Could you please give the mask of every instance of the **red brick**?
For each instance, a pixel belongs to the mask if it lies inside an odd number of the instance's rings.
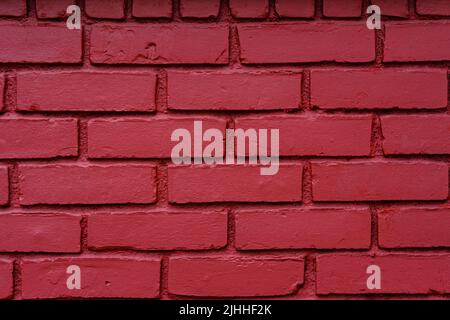
[[[450,22],[446,21],[425,21],[427,22],[399,23],[385,23],[385,36],[384,61],[388,62],[419,61],[442,61],[450,60],[450,51],[447,46],[442,45],[450,42]]]
[[[80,30],[68,30],[65,25],[56,27],[52,26],[32,26],[10,25],[2,25],[0,28],[0,46],[2,49],[0,52],[0,63],[80,63],[82,56],[82,35]]]
[[[174,71],[168,73],[168,105],[169,109],[185,110],[263,110],[286,109],[298,109],[301,101],[301,74],[254,73],[230,72],[180,72]]]
[[[283,249],[300,249],[304,248],[325,249],[369,249],[371,241],[371,218],[369,209],[321,209],[305,210],[292,209],[288,210],[253,210],[238,212],[236,216],[236,226],[235,237],[236,247],[240,250]]]
[[[172,16],[172,0],[133,0],[132,15],[137,18],[168,18]]]
[[[171,212],[161,212],[159,213],[125,214],[101,215],[92,215],[88,221],[88,244],[91,249],[98,250],[113,248],[122,248],[140,250],[193,250],[216,249],[224,247],[227,243],[227,212],[217,212],[197,213],[183,212],[179,213]]]
[[[389,68],[387,69],[351,69],[317,70],[311,71],[311,105],[324,109],[342,108],[349,109],[371,109],[376,108],[380,109],[393,108],[407,109],[418,108],[428,109],[445,108],[447,104],[447,74],[445,70],[429,69],[409,69]]]
[[[360,17],[362,10],[362,0],[323,0],[323,12],[324,16],[329,17],[341,17],[339,18],[348,17]]]
[[[81,229],[80,224],[81,218],[76,216],[62,215],[7,214],[0,214],[0,251],[5,252],[80,252],[80,243]]]
[[[448,165],[442,163],[421,161],[422,162],[394,161],[381,161],[379,162],[314,162],[312,166],[313,186],[313,197],[315,201],[369,201],[392,200],[442,200],[447,199],[449,186],[448,179]]]
[[[4,205],[8,204],[9,200],[9,185],[8,172],[8,168],[5,166],[0,166],[0,205]]]
[[[61,18],[66,16],[67,8],[71,5],[76,4],[76,0],[36,0],[36,6],[37,16],[39,19],[56,18]]]
[[[156,259],[93,256],[81,258],[69,258],[25,259],[21,262],[22,274],[22,298],[30,299],[67,298],[71,297],[84,298],[155,298],[159,296],[160,278],[160,259]],[[70,275],[66,271],[70,265],[80,266],[81,272],[81,289],[67,289],[66,282]]]
[[[220,165],[211,167],[206,165],[180,166],[169,166],[168,183],[169,201],[173,203],[229,202],[297,202],[302,200],[302,165],[285,165],[281,164],[277,174],[264,176],[260,174],[260,166],[234,165]]]
[[[179,117],[158,117],[150,119],[140,118],[106,119],[95,119],[88,122],[88,154],[90,158],[170,158],[172,149],[177,142],[171,142],[171,136],[173,131],[179,128],[183,128],[189,130],[192,136],[194,136],[194,121],[202,121],[203,131],[212,128],[220,129],[225,137],[226,121],[218,118],[206,117],[197,118]],[[194,154],[192,145],[192,155]],[[204,146],[208,144],[204,142]]]
[[[269,10],[269,4],[267,0],[249,0],[245,1],[239,0],[229,0],[229,4],[231,11],[232,16],[236,18],[264,18],[268,16]]]
[[[408,17],[409,15],[409,7],[408,0],[371,0],[371,3],[379,6],[381,10],[381,14],[385,16],[398,17]]]
[[[393,254],[376,256],[349,254],[329,254],[327,255],[319,255],[316,262],[317,282],[317,294],[324,294],[415,294],[450,293],[450,255],[424,255],[402,254]],[[366,272],[368,265],[376,265],[380,267],[381,271],[381,289],[368,289],[366,283],[369,276]]]
[[[3,111],[4,103],[5,84],[5,79],[3,74],[0,74],[0,112],[2,112]]]
[[[11,298],[13,294],[13,265],[12,261],[4,259],[0,259],[0,299],[4,299]]]
[[[87,16],[95,18],[120,19],[122,19],[125,17],[124,12],[124,0],[86,0],[85,9]]]
[[[372,117],[368,115],[360,116],[326,116],[322,115],[316,116],[298,116],[290,115],[288,116],[269,116],[271,117],[237,118],[235,121],[235,127],[245,129],[279,129],[280,141],[279,152],[281,156],[366,156],[370,154],[370,148]]]
[[[382,210],[378,213],[378,240],[381,247],[386,248],[415,248],[438,247],[450,247],[450,208],[391,208]]]
[[[44,73],[33,72],[29,73],[19,73],[17,77],[17,106],[19,110],[30,111],[153,111],[155,107],[156,77],[155,73],[114,73],[92,72],[77,72]]]
[[[46,158],[70,156],[74,156],[78,155],[78,123],[76,119],[48,119],[2,118],[0,122],[0,158],[6,159],[29,158]]]
[[[450,116],[446,115],[394,115],[381,117],[382,128],[384,137],[383,148],[385,154],[450,154]]]
[[[125,204],[129,203],[146,204],[156,202],[155,167],[148,165],[73,165],[58,165],[23,165],[19,167],[20,173],[20,186],[21,194],[20,201],[22,205],[47,204]]]
[[[219,13],[220,7],[220,0],[181,0],[180,5],[180,13],[182,17],[193,18],[202,18],[217,17]]]
[[[90,53],[91,63],[108,64],[223,64],[228,64],[228,26],[221,24],[180,24],[160,25],[136,25],[118,26],[96,25],[92,27]]]
[[[276,11],[278,15],[282,17],[295,18],[299,17],[306,18],[311,18],[314,16],[315,10],[314,4],[314,0],[276,0],[275,5]]]
[[[450,16],[450,2],[447,0],[417,0],[416,3],[416,10],[419,15],[429,15],[446,16]]]
[[[21,17],[25,15],[26,15],[26,0],[2,0],[0,3],[0,16],[17,17]],[[4,49],[3,47],[2,50]]]
[[[331,61],[338,62],[366,62],[373,61],[375,57],[375,32],[367,28],[365,24],[350,22],[313,22],[292,22],[286,23],[250,24],[238,26],[239,37],[241,45],[241,62],[245,64],[274,63],[294,63]]]
[[[171,294],[186,296],[209,297],[254,297],[287,295],[292,293],[304,282],[304,261],[300,258],[245,258],[228,256],[215,258],[174,257],[169,260],[169,278],[168,289]]]

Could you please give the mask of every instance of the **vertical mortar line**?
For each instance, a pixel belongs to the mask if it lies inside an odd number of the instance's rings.
[[[82,20],[82,28],[81,32],[82,36],[82,64],[84,68],[89,68],[91,67],[90,58],[90,45],[91,25],[86,24],[86,19]]]
[[[228,47],[229,53],[229,67],[232,68],[239,67],[241,64],[240,59],[241,51],[240,46],[239,35],[238,31],[237,24],[231,13],[231,10],[229,0],[223,0],[224,12],[229,22],[228,24],[229,30],[229,49]]]
[[[13,261],[13,299],[21,299],[22,291],[22,276],[21,263],[21,259],[22,258],[18,257]]]
[[[12,114],[10,113],[15,113],[17,109],[17,73],[15,73],[11,71],[12,72],[6,72],[4,75],[3,101],[4,111],[7,113]]]
[[[381,122],[379,115],[375,112],[372,116],[371,141],[370,139],[370,156],[373,157],[382,157],[384,156],[383,147],[383,136]]]
[[[272,21],[270,20],[275,20],[277,17],[276,9],[275,0],[269,0],[268,7],[268,11],[267,20]]]
[[[236,214],[232,208],[228,208],[230,209],[227,209],[227,218],[228,222],[227,227],[227,240],[226,251],[236,252],[237,251],[235,238],[236,232],[236,219],[235,221]]]
[[[307,254],[303,255],[304,261],[304,282],[302,286],[297,289],[296,295],[299,295],[303,297],[312,297],[316,296],[315,291],[316,293],[316,254]]]
[[[20,208],[20,190],[19,183],[20,179],[18,163],[17,162],[13,162],[11,166],[8,168],[9,182],[9,204],[11,208]]]
[[[319,19],[319,20],[323,18],[323,0],[315,0],[315,7],[314,20]]]
[[[169,273],[168,275],[169,267],[169,259],[170,255],[164,254],[161,258],[160,280],[160,299],[164,300],[169,299],[168,285],[168,281]]]
[[[383,67],[384,55],[384,51],[385,31],[385,21],[383,21],[382,24],[381,29],[375,29],[375,66],[379,68]]]
[[[160,69],[158,70],[157,71],[157,79],[155,95],[155,112],[158,113],[167,113],[168,109],[168,77],[167,70],[165,69]]]
[[[157,195],[156,204],[160,207],[165,207],[169,206],[168,191],[168,164],[164,161],[166,160],[163,160],[157,164],[156,169],[156,189],[157,187],[156,194]]]
[[[225,249],[227,251],[229,251],[236,252],[237,250],[235,246],[235,232],[236,228],[235,221],[235,213],[233,209],[234,208],[229,207],[225,208],[225,209],[227,213],[227,243]],[[230,115],[226,121],[226,128],[224,129],[234,129],[236,128],[235,117],[234,115]],[[224,151],[223,156],[225,162],[226,155],[226,151]],[[224,145],[224,150],[226,150],[226,145]],[[226,144],[226,140],[225,141],[224,139],[224,144]],[[226,132],[225,134],[225,139],[226,139]]]
[[[416,1],[414,0],[410,0],[408,1],[409,13],[409,18],[416,19],[418,18],[418,16],[416,12]]]
[[[369,208],[371,215],[371,236],[370,251],[375,252],[379,250],[378,226],[378,208],[374,205],[370,205]]]
[[[227,117],[226,124],[226,129],[235,129],[236,126],[235,121],[236,120],[234,115],[230,115]]]
[[[78,160],[81,161],[87,161],[88,159],[88,123],[87,125],[88,120],[83,117],[79,117],[78,120],[78,126],[79,130],[78,137]]]
[[[302,72],[301,94],[300,111],[304,111],[311,110],[311,70],[309,69],[304,69]]]
[[[181,19],[180,4],[181,0],[173,0],[172,3],[173,21],[174,22],[179,22],[183,19]]]
[[[128,21],[132,16],[132,0],[125,0],[124,3],[124,11],[125,21],[129,22]]]
[[[80,254],[81,254],[89,250],[88,243],[87,238],[88,240],[88,217],[84,215],[82,215],[80,222],[81,235],[80,240]]]
[[[237,25],[235,23],[231,23],[230,25],[229,23],[229,65],[231,68],[235,68],[241,66],[240,57],[241,53],[239,37]]]
[[[229,1],[227,0],[221,0],[220,3],[220,10],[218,18],[219,21],[223,21],[228,22],[233,21],[233,18],[231,14],[231,10],[229,5]]]
[[[313,178],[312,169],[312,165],[310,160],[306,160],[303,164],[302,181],[302,190],[300,190],[300,191],[302,195],[302,201],[303,205],[309,205],[313,204],[313,195],[312,176]]]
[[[34,18],[35,21],[37,19],[36,4],[36,0],[27,0],[26,3],[26,14],[28,18]]]
[[[367,19],[369,15],[367,13],[367,9],[371,4],[374,1],[370,0],[362,0],[361,15],[362,19],[367,20]]]
[[[226,4],[224,0],[221,0],[219,4],[219,11],[216,20],[218,22],[226,21],[227,19],[227,9]]]
[[[82,25],[84,25],[87,19],[86,15],[85,14],[85,0],[76,0],[77,5],[80,7],[81,13],[81,17]]]

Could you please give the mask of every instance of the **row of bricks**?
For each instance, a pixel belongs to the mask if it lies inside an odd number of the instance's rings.
[[[40,258],[27,258],[20,261],[21,277],[21,297],[25,299],[78,297],[127,298],[160,298],[160,278],[161,262],[160,258],[93,257]],[[305,282],[305,258],[301,256],[277,257],[245,257],[237,256],[205,257],[182,257],[169,257],[168,264],[168,293],[181,296],[214,297],[238,297],[281,296],[295,294]],[[337,294],[409,294],[450,293],[450,254],[423,255],[395,254],[373,256],[362,254],[325,254],[316,256],[316,293],[320,295]],[[13,292],[12,260],[0,260],[0,298],[10,298]],[[381,270],[381,288],[376,290],[368,289],[366,283],[368,277],[366,270],[369,265],[378,265]],[[66,271],[69,266],[79,266],[81,273],[81,289],[69,290],[65,282],[69,276]]]
[[[171,18],[173,9],[172,0],[133,0],[131,10],[133,18]],[[125,0],[86,0],[84,9],[88,17],[94,18],[125,19]],[[181,17],[190,18],[209,18],[218,16],[220,9],[220,0],[180,0],[179,10]],[[229,0],[229,4],[231,15],[236,18],[267,18],[269,13],[269,0],[263,0]],[[275,11],[278,16],[290,18],[313,18],[315,13],[315,0],[275,0]],[[328,17],[336,17],[340,18],[351,17],[360,17],[365,12],[362,0],[323,0],[323,16]],[[36,0],[36,14],[39,19],[60,18],[65,16],[67,7],[77,2],[73,0]],[[450,5],[447,0],[416,0],[416,12],[420,15],[450,16]],[[409,17],[409,7],[408,0],[372,0],[371,3],[380,6],[383,15],[397,17]],[[4,0],[0,5],[0,16],[23,17],[26,13],[26,0]]]
[[[369,249],[371,245],[371,211],[366,208],[316,208],[312,209],[263,209],[256,210],[242,209],[235,212],[233,242],[236,249],[241,250],[316,249]],[[86,242],[89,249],[99,251],[115,249],[142,250],[201,250],[220,249],[227,246],[228,219],[226,212],[207,211],[199,213],[174,211],[168,212],[93,214],[87,217],[87,237]],[[14,213],[0,214],[0,252],[38,252],[71,253],[80,252],[81,217],[67,214]],[[450,247],[450,208],[445,207],[386,208],[378,210],[377,228],[378,246],[388,249]]]
[[[448,104],[448,78],[446,69],[403,69],[397,68],[375,69],[343,69],[314,69],[310,71],[310,102],[302,100],[302,72],[261,71],[257,72],[229,71],[216,72],[208,71],[167,71],[167,108],[171,110],[222,110],[226,111],[239,110],[261,111],[270,110],[294,110],[307,103],[322,109],[387,109],[391,108],[408,109],[439,109],[446,108]],[[154,72],[140,73],[75,72],[33,72],[17,73],[16,78],[17,111],[52,111],[56,112],[71,111],[129,111],[148,112],[156,110],[157,89],[157,76]],[[0,93],[5,90],[5,76],[0,73]],[[5,109],[0,98],[0,111]]]
[[[133,165],[129,164],[99,165],[84,164],[78,165],[55,164],[51,165],[19,165],[18,170],[19,179],[18,184],[21,205],[55,204],[151,204],[157,201],[156,167],[149,165]],[[312,197],[314,202],[335,201],[374,201],[447,200],[449,192],[449,171],[448,164],[435,161],[382,161],[335,162],[317,161],[312,162]],[[271,176],[260,176],[260,166],[232,165],[209,166],[207,165],[181,166],[169,165],[168,170],[168,199],[170,203],[256,202],[301,202],[303,185],[303,165],[298,163],[280,164],[278,174]],[[8,205],[8,167],[0,166],[0,205]]]
[[[91,62],[95,64],[211,64],[220,65],[229,63],[230,27],[226,24],[201,24],[195,23],[110,25],[101,23],[92,26],[89,40]],[[343,62],[358,63],[374,61],[376,56],[375,30],[369,30],[364,22],[339,22],[297,22],[256,24],[252,23],[237,25],[237,29],[240,45],[240,59],[243,64],[280,63],[333,62]],[[63,26],[28,26],[8,23],[0,25],[0,63],[82,63],[82,32],[78,30],[70,30]],[[412,22],[385,22],[384,61],[389,62],[441,61],[450,59],[450,52],[444,44],[450,42],[450,23],[446,21],[416,21]]]
[[[268,117],[235,117],[234,127],[246,130],[278,129],[280,137],[279,148],[279,156],[315,156],[326,157],[349,156],[370,156],[373,116],[369,115],[318,115],[296,116],[281,115]],[[194,122],[201,119],[203,130],[214,129],[220,130],[224,137],[227,124],[227,120],[214,117],[157,116],[153,118],[124,118],[92,119],[87,121],[87,157],[91,159],[165,159],[170,158],[175,142],[171,142],[171,133],[180,128],[188,130],[194,137]],[[62,157],[75,157],[79,155],[79,125],[77,119],[67,118],[20,118],[0,118],[0,159],[38,159]],[[441,155],[450,154],[450,116],[445,114],[434,115],[387,115],[379,118],[383,135],[383,151],[385,155]],[[203,141],[204,148],[208,143]]]

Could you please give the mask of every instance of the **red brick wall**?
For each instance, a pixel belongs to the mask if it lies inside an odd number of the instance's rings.
[[[450,109],[449,105],[450,5],[449,0],[374,0],[383,13],[382,30],[369,30],[366,25],[368,1],[302,0],[209,0],[76,0],[82,11],[82,30],[67,30],[64,15],[72,0],[5,0],[0,3],[0,298],[15,299],[82,297],[179,299],[189,297],[280,297],[292,299],[351,298],[369,297],[377,298],[450,297],[450,206],[449,199]],[[243,165],[174,165],[170,160],[172,130],[192,127],[193,120],[202,120],[205,128],[279,128],[281,164],[277,175],[261,177],[258,167]],[[377,264],[382,272],[382,288],[374,291],[366,288],[367,266]],[[81,290],[66,289],[67,268],[73,264],[81,268]]]

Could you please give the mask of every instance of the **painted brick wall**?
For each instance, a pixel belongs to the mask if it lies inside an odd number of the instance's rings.
[[[82,31],[66,29],[65,10],[74,0],[9,0],[0,2],[0,299],[21,299],[82,297],[179,299],[189,297],[279,297],[291,299],[419,297],[450,298],[450,213],[449,190],[450,136],[449,72],[450,50],[450,2],[446,0],[373,0],[382,9],[382,30],[369,30],[366,25],[368,1],[300,0],[203,1],[199,0],[76,0],[82,11]],[[258,167],[245,165],[219,166],[175,166],[170,159],[172,130],[182,127],[192,130],[193,120],[202,120],[206,128],[280,128],[281,167],[276,176],[260,176]],[[366,288],[366,268],[373,263],[382,269],[382,290],[373,291]],[[82,290],[66,289],[66,268],[72,264],[81,267]]]

